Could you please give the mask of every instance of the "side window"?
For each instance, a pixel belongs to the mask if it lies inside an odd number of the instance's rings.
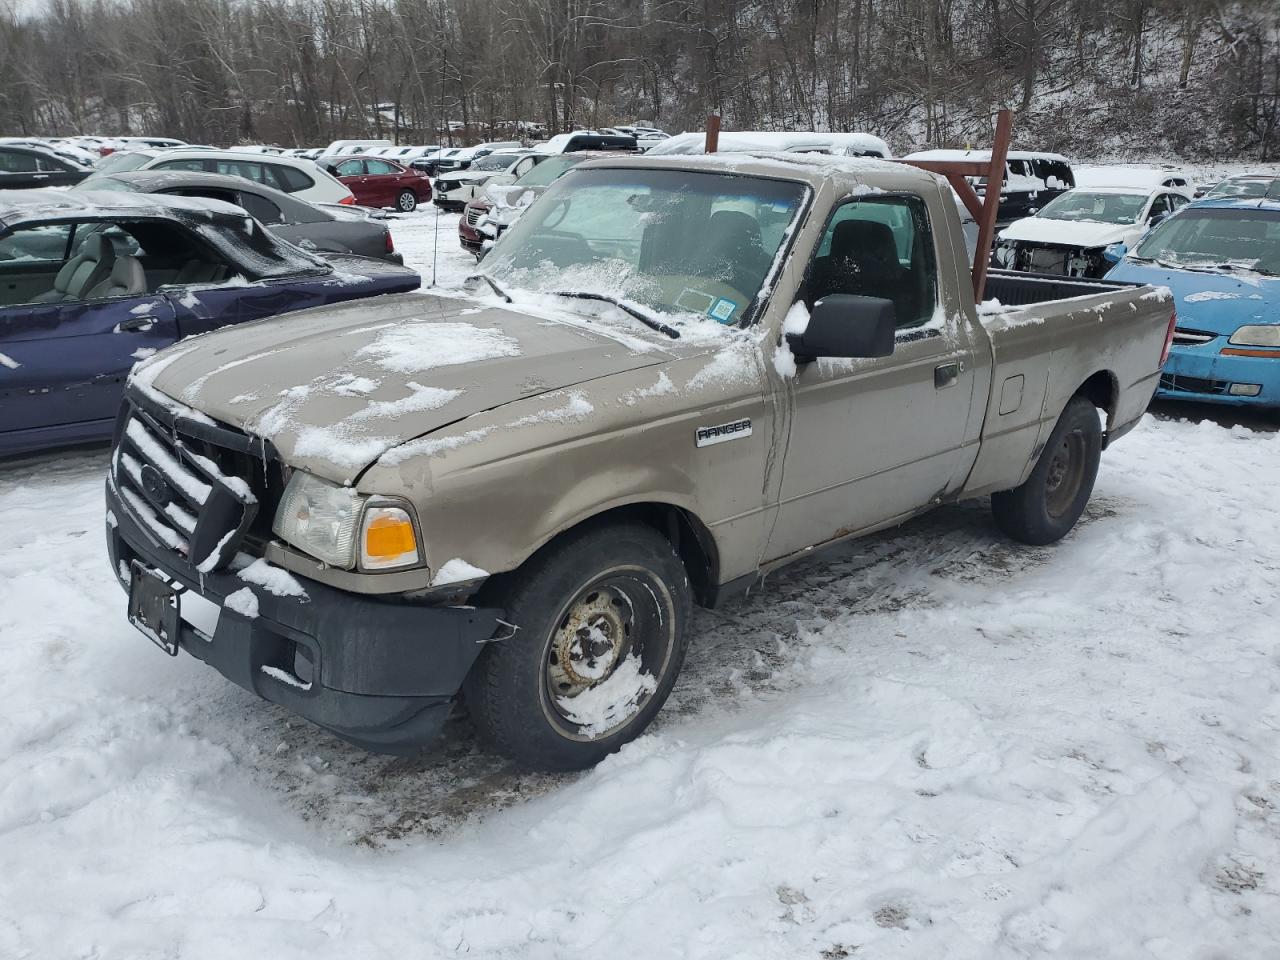
[[[1175,211],[1190,202],[1187,197],[1177,194],[1171,194],[1170,198],[1173,208]]]
[[[1055,160],[1037,160],[1038,174],[1044,181],[1048,189],[1057,189],[1064,190],[1074,186],[1074,177],[1068,164]]]
[[[1168,194],[1159,194],[1152,203],[1151,207],[1148,214],[1148,221],[1157,217],[1171,212],[1171,208]]]
[[[39,157],[37,160],[38,169],[42,172],[65,172],[70,169],[67,165],[51,157]]]
[[[368,174],[373,175],[381,175],[394,174],[399,172],[397,168],[390,163],[382,160],[371,158],[365,159],[365,166]]]
[[[921,325],[932,317],[936,304],[936,266],[931,232],[923,200],[914,196],[851,200],[838,208],[831,218],[811,262],[805,286],[805,304],[811,308],[816,301],[834,293],[884,298],[894,302],[898,329]]]
[[[285,192],[292,193],[307,189],[314,186],[314,181],[306,173],[293,167],[273,164],[272,169],[281,184],[280,188]]]
[[[340,163],[337,167],[338,176],[359,176],[364,174],[365,170],[364,166],[365,161],[358,159],[351,159]]]
[[[284,222],[284,218],[279,208],[269,200],[258,195],[242,191],[239,195],[238,204],[259,222],[265,224],[275,224]]]
[[[38,167],[37,160],[34,155],[11,151],[0,151],[0,173],[21,173],[36,172]]]
[[[162,170],[182,170],[203,172],[207,170],[205,160],[194,158],[192,159],[172,160],[156,164],[151,168]]]
[[[13,264],[19,262],[29,262],[34,264],[63,261],[67,256],[67,249],[72,229],[72,224],[60,223],[20,228],[0,239],[0,264]]]

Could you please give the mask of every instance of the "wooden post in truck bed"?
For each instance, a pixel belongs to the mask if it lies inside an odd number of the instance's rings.
[[[1008,152],[1011,138],[1012,114],[1008,108],[998,112],[995,137],[989,162],[973,161],[911,160],[900,161],[944,176],[948,181],[978,224],[979,232],[972,270],[975,302],[980,304],[984,298],[985,281],[989,264]],[[988,178],[984,199],[980,200],[966,178],[971,176]]]

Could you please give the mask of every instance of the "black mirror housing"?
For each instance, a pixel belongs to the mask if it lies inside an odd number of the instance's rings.
[[[844,294],[831,294],[817,301],[812,308],[808,325],[804,333],[786,333],[787,344],[799,362],[808,362],[820,357],[841,358],[870,358],[891,356],[894,350],[896,327],[896,311],[893,301],[888,299]]]

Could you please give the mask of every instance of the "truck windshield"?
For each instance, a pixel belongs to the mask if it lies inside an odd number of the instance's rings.
[[[1148,197],[1145,193],[1121,193],[1072,190],[1057,197],[1043,207],[1035,216],[1049,219],[1079,221],[1093,221],[1114,224],[1134,224],[1146,205]]]
[[[527,291],[546,294],[591,294],[633,303],[678,322],[708,318],[723,324],[737,324],[748,318],[804,202],[807,188],[801,183],[746,176],[654,169],[589,168],[572,171],[554,184],[507,232],[484,263],[484,272],[508,292]]]
[[[1157,261],[1171,266],[1192,269],[1248,270],[1271,275],[1280,274],[1280,209],[1202,208],[1184,210],[1153,229],[1134,251],[1133,258]]]

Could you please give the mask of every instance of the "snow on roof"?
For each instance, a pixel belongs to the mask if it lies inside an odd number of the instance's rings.
[[[1109,165],[1107,166],[1084,166],[1075,168],[1073,172],[1078,186],[1097,187],[1136,187],[1148,189],[1155,189],[1164,185],[1164,181],[1171,179],[1189,180],[1186,176],[1177,171],[1155,167],[1144,167]]]
[[[242,209],[226,202],[207,198],[135,193],[120,191],[70,191],[50,189],[0,191],[0,223],[11,225],[16,222],[52,217],[107,217],[115,215],[161,215],[175,213],[223,214],[242,219],[247,215]]]
[[[596,161],[592,166],[604,164],[647,167],[668,166],[689,169],[704,168],[748,174],[765,174],[809,180],[834,171],[862,178],[869,176],[895,176],[925,183],[935,182],[935,176],[921,169],[893,161],[870,157],[857,157],[825,154],[758,151],[744,151],[655,157],[651,154],[621,155],[616,159]]]
[[[991,149],[971,150],[945,149],[931,149],[910,154],[904,159],[913,160],[967,161],[990,161]],[[1009,150],[1006,159],[1017,160],[1031,160],[1040,159],[1066,163],[1071,163],[1065,156],[1050,152]]]
[[[720,133],[718,144],[718,152],[783,152],[813,150],[854,150],[891,156],[891,152],[883,139],[866,133],[775,132],[759,131],[733,131]],[[705,132],[686,132],[666,139],[649,150],[648,156],[703,154],[705,143]]]

